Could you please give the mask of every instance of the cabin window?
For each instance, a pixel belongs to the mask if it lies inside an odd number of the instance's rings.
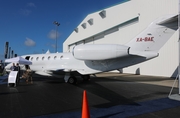
[[[33,59],[33,57],[31,57],[31,62]]]
[[[36,61],[38,61],[39,57],[38,58],[37,56]]]
[[[63,55],[61,55],[60,57],[62,60],[63,56]]]
[[[48,60],[50,60],[50,56],[49,55]]]
[[[57,58],[57,56],[54,56],[54,60],[58,59]]]
[[[42,57],[42,60],[44,60],[44,57]]]

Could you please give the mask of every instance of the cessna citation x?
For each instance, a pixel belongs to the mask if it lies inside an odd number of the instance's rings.
[[[37,74],[47,76],[56,76],[63,75],[65,82],[74,83],[76,82],[76,76],[79,75],[84,79],[89,79],[91,74],[94,74],[104,72],[121,69],[129,66],[143,62],[158,56],[158,52],[160,49],[175,32],[178,28],[178,15],[168,15],[159,18],[152,22],[147,28],[125,45],[114,44],[88,45],[89,44],[75,46],[71,52],[67,53],[53,53],[25,55],[22,57],[32,62],[32,65],[30,65],[31,70],[32,70]],[[11,64],[6,66],[6,70],[9,70]],[[25,69],[24,65],[21,69]]]

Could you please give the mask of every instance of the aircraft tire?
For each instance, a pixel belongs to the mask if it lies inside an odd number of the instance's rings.
[[[70,84],[75,84],[77,80],[76,79],[76,78],[71,76],[68,81]]]

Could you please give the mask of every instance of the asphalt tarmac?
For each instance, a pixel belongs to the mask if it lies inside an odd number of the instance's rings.
[[[17,87],[7,87],[7,79],[0,78],[0,117],[3,118],[30,118],[28,117],[37,118],[80,118],[81,116],[82,99],[83,91],[86,90],[87,94],[91,118],[124,118],[128,117],[135,118],[165,118],[174,117],[172,118],[180,117],[180,102],[168,98],[169,93],[174,79],[172,78],[147,76],[126,74],[112,73],[105,73],[101,74],[98,74],[97,77],[91,77],[91,81],[84,81],[79,78],[77,84],[73,85],[72,84],[64,83],[63,79],[43,77],[33,77],[33,84],[26,84],[25,80],[21,80]],[[173,90],[173,94],[178,93],[178,89],[176,88]]]

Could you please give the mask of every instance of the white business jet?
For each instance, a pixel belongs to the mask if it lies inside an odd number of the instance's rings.
[[[74,83],[76,82],[76,76],[79,75],[84,79],[89,79],[91,74],[94,74],[104,72],[121,69],[129,66],[143,62],[158,56],[158,52],[160,49],[167,41],[178,29],[178,15],[168,15],[159,18],[154,21],[143,31],[128,43],[124,45],[115,44],[87,45],[89,44],[83,45],[79,45],[74,47],[72,53],[55,53],[37,54],[27,55],[21,56],[24,58],[32,62],[32,65],[30,65],[31,70],[32,70],[37,74],[47,76],[56,76],[63,75],[65,82]],[[6,66],[6,70],[10,69],[11,64]],[[24,67],[21,69],[25,69]]]

